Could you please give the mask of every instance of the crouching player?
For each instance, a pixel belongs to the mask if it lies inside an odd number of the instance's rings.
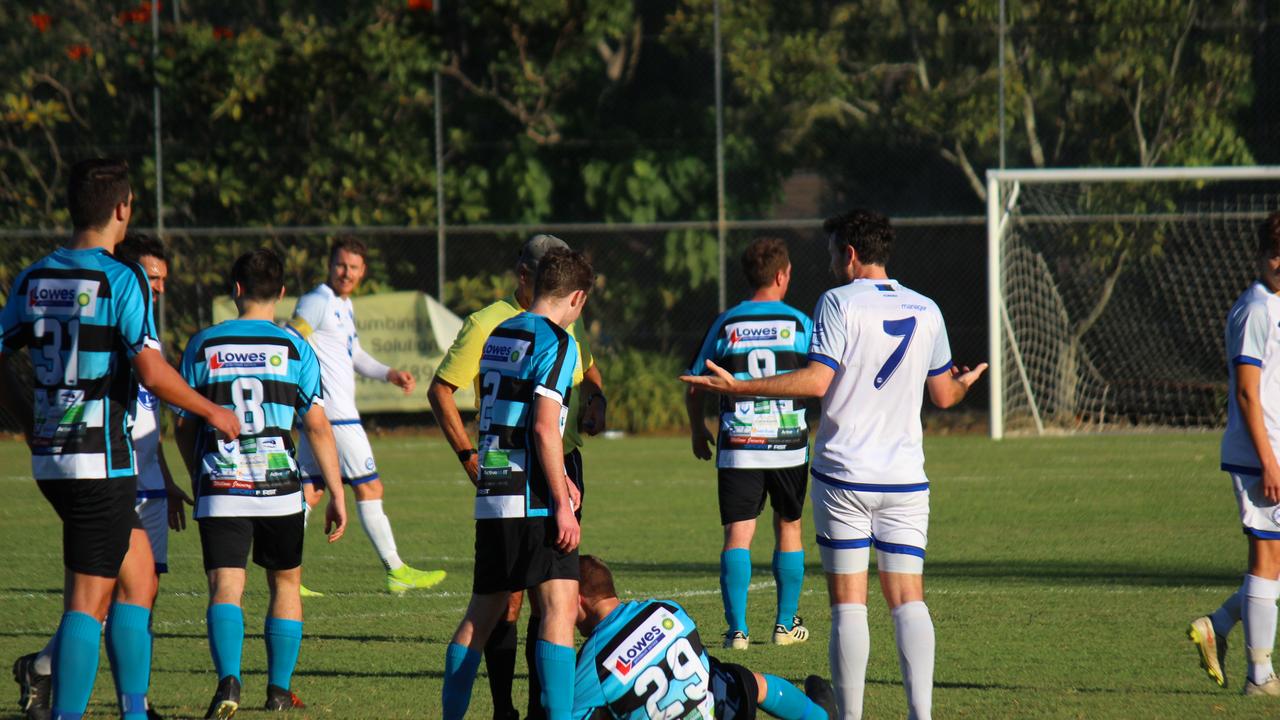
[[[630,720],[697,717],[721,720],[751,720],[759,709],[782,720],[824,720],[836,717],[834,692],[828,682],[812,674],[806,680],[803,694],[787,681],[776,676],[753,672],[740,665],[720,662],[705,652],[694,622],[679,604],[669,600],[622,601],[618,599],[610,569],[598,558],[584,554],[579,563],[579,601],[577,627],[587,639],[577,659],[573,716],[576,720],[607,718]]]
[[[296,413],[312,446],[330,495],[325,521],[330,543],[340,538],[346,527],[345,499],[331,427],[323,409],[319,362],[304,339],[273,324],[274,307],[284,294],[282,261],[270,250],[258,250],[239,257],[231,273],[239,317],[200,331],[188,342],[181,371],[190,386],[215,403],[233,409],[242,426],[238,438],[221,442],[209,427],[183,413],[176,436],[196,489],[196,513],[210,595],[206,627],[219,683],[205,718],[224,719],[233,716],[239,707],[244,620],[241,605],[248,555],[252,545],[254,562],[265,569],[271,598],[264,628],[268,661],[267,710],[286,710],[303,705],[289,689],[302,638],[302,608],[299,590],[303,541],[303,498],[290,430]]]

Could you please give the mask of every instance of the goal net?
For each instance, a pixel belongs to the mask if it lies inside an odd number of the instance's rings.
[[[990,171],[988,175],[989,304],[991,336],[991,435],[997,439],[1007,433],[1084,432],[1147,428],[1212,428],[1224,425],[1227,376],[1223,334],[1226,312],[1253,278],[1258,227],[1268,213],[1280,210],[1280,167]]]

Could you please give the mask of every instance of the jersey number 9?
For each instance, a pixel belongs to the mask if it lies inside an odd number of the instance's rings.
[[[669,670],[660,664],[648,667],[637,679],[633,688],[636,695],[647,698],[645,706],[649,717],[653,720],[671,720],[684,717],[686,713],[686,701],[697,703],[706,697],[709,687],[709,673],[702,663],[700,653],[696,652],[687,638],[681,637],[670,646],[666,654],[666,664]],[[683,687],[683,698],[675,698],[660,706],[661,702],[666,698],[672,680],[677,681],[694,680]]]

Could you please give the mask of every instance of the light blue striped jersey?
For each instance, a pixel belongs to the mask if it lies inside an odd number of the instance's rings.
[[[3,329],[3,353],[10,354],[27,347],[34,367],[34,433],[31,439],[33,474],[36,479],[102,479],[136,475],[136,463],[129,429],[138,386],[129,361],[147,346],[159,350],[151,306],[151,289],[140,266],[121,262],[102,249],[70,250],[62,247],[26,268],[16,279],[0,318]]]
[[[724,312],[713,322],[688,371],[691,375],[709,374],[704,362],[709,359],[742,380],[784,374],[805,366],[812,330],[812,322],[806,314],[780,301],[744,301]],[[807,461],[808,437],[803,400],[736,397],[721,395],[720,400],[720,417],[717,464],[719,468],[784,468],[802,465]]]
[[[702,644],[694,622],[681,606],[673,601],[646,600],[621,603],[596,627],[579,652],[576,665],[575,694],[572,716],[575,720],[599,717],[596,713],[621,720],[649,720],[655,718],[702,718],[708,720],[714,717],[710,660]]]
[[[481,394],[479,428],[480,468],[475,505],[475,519],[513,518],[547,516],[551,503],[551,493],[533,439],[534,408],[535,397],[542,396],[560,404],[560,430],[563,434],[578,351],[574,339],[548,318],[532,313],[524,312],[498,325],[484,343],[479,372]],[[552,462],[563,463],[562,452]]]
[[[242,430],[237,440],[221,441],[211,426],[203,425],[196,450],[201,460],[194,517],[238,517],[291,515],[302,511],[302,497],[290,428],[322,397],[320,367],[312,348],[299,336],[268,321],[235,319],[204,329],[191,338],[184,353],[181,371],[188,384],[214,403],[235,411]]]

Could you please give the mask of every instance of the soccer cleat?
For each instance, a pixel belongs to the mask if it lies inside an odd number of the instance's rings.
[[[300,597],[324,597],[324,593],[317,592],[309,589],[305,586],[300,584],[299,589]]]
[[[1212,623],[1209,617],[1203,616],[1192,621],[1187,631],[1187,636],[1195,645],[1198,651],[1201,666],[1219,687],[1226,687],[1227,683],[1224,668],[1224,664],[1227,652],[1227,645],[1226,638],[1217,635],[1213,628]]]
[[[232,675],[228,675],[220,680],[205,717],[206,720],[227,720],[235,715],[239,707],[241,687],[238,679]]]
[[[520,720],[519,712],[515,708],[511,708],[504,712],[495,711],[493,718],[493,720]]]
[[[28,717],[47,717],[50,713],[51,687],[51,676],[37,673],[35,669],[35,662],[38,655],[33,653],[18,658],[13,667],[14,680],[19,684],[20,688],[19,708],[27,713]]]
[[[297,696],[289,690],[281,688],[275,685],[268,685],[265,709],[269,711],[285,711],[293,709],[301,709],[307,707]]]
[[[838,712],[833,688],[829,681],[816,675],[810,675],[805,678],[804,685],[805,695],[814,703],[826,712],[828,720],[838,720]]]
[[[786,626],[779,624],[775,625],[772,640],[773,644],[780,645],[786,645],[804,643],[809,637],[809,631],[803,624],[802,618],[798,616],[794,616],[792,622],[792,626],[789,630]]]
[[[442,570],[423,571],[412,568],[407,565],[403,565],[398,568],[387,572],[386,580],[388,591],[394,594],[401,594],[411,589],[425,589],[433,587],[443,581],[446,576],[446,572]]]
[[[1243,690],[1243,695],[1248,696],[1280,696],[1280,679],[1273,673],[1261,683],[1255,683],[1250,680],[1246,680]]]
[[[727,649],[742,650],[748,649],[750,641],[749,636],[741,631],[735,631],[726,632],[723,644],[723,647]]]
[[[146,714],[147,720],[164,720],[163,716],[162,716],[152,707],[148,705]]]

